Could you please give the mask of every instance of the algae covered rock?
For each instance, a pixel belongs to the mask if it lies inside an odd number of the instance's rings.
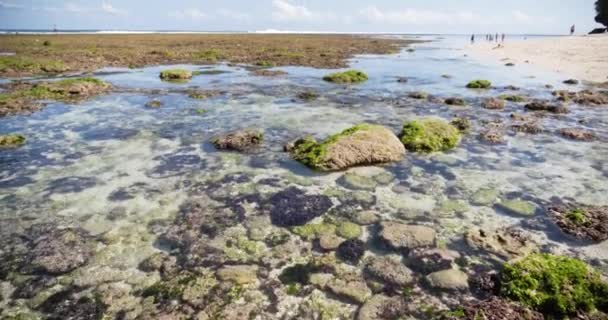
[[[482,103],[483,108],[490,110],[500,110],[504,109],[505,105],[504,101],[502,100],[491,97],[484,100],[483,105]]]
[[[474,80],[470,82],[469,82],[466,87],[472,89],[487,89],[491,88],[492,84],[490,81],[486,80]]]
[[[499,203],[495,205],[498,209],[507,213],[520,216],[527,217],[533,216],[536,212],[537,208],[533,203],[523,200],[517,199],[511,199],[507,200],[504,200]]]
[[[255,130],[237,130],[239,131],[232,132],[225,135],[214,138],[212,142],[217,149],[224,150],[248,151],[258,146],[262,143],[263,139],[263,133],[259,131]]]
[[[236,265],[232,266],[225,266],[220,269],[216,273],[219,279],[223,281],[231,281],[237,284],[242,285],[253,283],[257,281],[257,274],[258,267],[253,265]]]
[[[337,256],[343,260],[352,264],[358,264],[359,260],[364,256],[366,246],[364,242],[358,239],[350,239],[352,240],[347,240],[343,242],[338,246],[337,251]]]
[[[529,236],[522,231],[514,228],[502,228],[493,230],[489,230],[480,228],[471,228],[465,235],[465,240],[468,245],[475,249],[484,251],[495,256],[499,259],[508,260],[515,258],[520,257],[536,252],[538,248],[538,244],[533,241]]]
[[[412,271],[398,260],[389,256],[385,256],[383,257],[376,257],[372,258],[367,262],[364,271],[370,276],[397,287],[403,287],[413,282],[414,278]]]
[[[547,254],[533,254],[521,259],[504,265],[501,276],[501,294],[508,298],[521,303],[552,317],[560,318],[593,311],[597,309],[603,312],[608,311],[608,283],[602,280],[600,274],[585,263],[580,260],[563,256],[558,256]]]
[[[184,69],[168,69],[170,70],[165,70],[160,73],[159,76],[162,80],[169,81],[179,81],[188,80],[192,78],[192,72]]]
[[[401,160],[405,153],[405,149],[396,136],[388,129],[382,126],[367,124],[360,124],[328,138],[324,141],[320,143],[309,137],[296,141],[290,149],[294,159],[312,168],[324,171],[333,171],[340,170],[355,166],[379,164],[397,161]]]
[[[463,306],[449,312],[439,319],[444,320],[481,320],[480,315],[483,315],[483,319],[514,319],[537,320],[545,320],[544,316],[540,313],[532,310],[526,307],[499,297],[494,297],[483,301],[466,301]]]
[[[460,141],[461,136],[458,129],[444,120],[428,118],[426,119],[412,121],[404,125],[400,137],[402,142],[408,150],[416,152],[430,152],[445,151],[454,148]]]
[[[354,223],[350,222],[342,222],[337,226],[336,230],[336,234],[341,237],[347,239],[352,239],[357,238],[362,235],[362,230],[360,226]]]
[[[404,248],[411,249],[421,247],[434,246],[436,233],[435,230],[429,227],[418,225],[411,225],[394,222],[382,222],[381,227],[382,229],[379,235],[384,241],[392,247],[397,249]]]
[[[566,233],[571,235],[579,239],[591,241],[595,243],[599,243],[608,239],[608,206],[587,206],[581,205],[569,204],[567,205],[552,206],[548,208],[548,212],[560,229]]]
[[[15,148],[22,146],[26,142],[26,138],[24,136],[16,134],[12,134],[8,135],[0,135],[0,149],[4,149]]]
[[[429,274],[426,279],[429,284],[432,288],[437,289],[449,291],[463,291],[468,289],[468,275],[465,273],[457,269],[448,269],[446,270],[439,271]]]
[[[348,70],[348,71],[329,74],[323,77],[323,80],[330,82],[342,84],[347,83],[360,83],[368,80],[368,76],[364,72],[357,70]]]

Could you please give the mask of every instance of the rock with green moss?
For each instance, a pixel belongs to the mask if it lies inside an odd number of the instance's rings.
[[[465,133],[469,131],[470,130],[472,125],[470,119],[466,117],[460,117],[453,119],[451,122],[452,125],[458,129],[461,133]]]
[[[476,191],[471,197],[470,202],[474,205],[482,206],[486,206],[494,204],[497,200],[500,194],[499,190],[493,188],[485,187],[487,188],[482,188]]]
[[[481,80],[477,79],[479,80],[474,80],[468,83],[466,87],[472,89],[487,89],[491,88],[492,84],[490,81],[486,80]]]
[[[239,285],[244,285],[253,283],[257,281],[257,275],[258,267],[254,265],[228,265],[230,266],[225,266],[219,269],[216,274],[219,279],[223,281],[231,281]]]
[[[428,97],[428,93],[421,91],[416,91],[408,94],[408,98],[409,97],[413,99],[418,99],[420,100],[429,98]]]
[[[364,72],[357,70],[348,70],[348,71],[329,74],[323,77],[323,80],[334,83],[344,84],[347,83],[360,83],[368,80],[368,76]]]
[[[16,134],[10,134],[8,135],[0,135],[0,149],[16,148],[21,146],[26,143],[26,139],[24,136]]]
[[[532,203],[524,200],[516,199],[510,199],[508,200],[504,200],[497,204],[496,203],[496,207],[500,210],[510,214],[527,217],[532,216],[535,214],[537,207]]]
[[[354,223],[350,222],[343,222],[339,224],[338,225],[336,229],[336,234],[341,237],[347,239],[352,239],[360,237],[362,233],[362,230],[360,226]]]
[[[405,153],[405,149],[396,136],[388,129],[382,126],[367,124],[361,124],[350,128],[338,134],[334,135],[319,143],[311,137],[300,139],[287,149],[291,152],[294,159],[312,168],[323,171],[333,171],[342,170],[353,166],[370,165],[393,162],[401,160]]]
[[[349,189],[356,190],[361,190],[374,191],[379,183],[371,177],[369,177],[350,172],[348,172],[340,179],[340,183],[344,186]]]
[[[551,318],[561,318],[583,314],[597,310],[608,313],[608,283],[602,280],[600,274],[582,261],[568,257],[545,254],[532,254],[520,260],[505,264],[501,276],[501,294],[508,298],[519,302],[543,313]]]
[[[334,234],[337,227],[333,224],[327,223],[310,223],[302,226],[297,226],[291,229],[293,233],[305,239],[310,240],[315,239],[322,235],[327,234]]]
[[[408,150],[416,152],[423,152],[427,153],[431,152],[444,151],[454,148],[460,141],[461,136],[457,128],[443,120],[428,118],[409,122],[405,124],[400,135],[400,139]]]
[[[192,78],[192,72],[184,69],[169,69],[161,72],[159,76],[162,80],[169,81],[181,81],[188,80]]]
[[[515,95],[504,94],[499,96],[499,99],[517,103],[525,102],[526,100],[525,96]]]
[[[578,239],[589,241],[595,243],[599,243],[608,240],[608,206],[592,206],[577,204],[566,204],[549,207],[547,211],[553,219],[558,227],[564,232]]]

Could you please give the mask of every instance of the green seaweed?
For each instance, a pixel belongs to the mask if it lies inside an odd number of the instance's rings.
[[[584,209],[578,208],[576,208],[566,213],[566,218],[576,225],[582,225],[586,223],[587,221],[587,213]]]
[[[597,309],[603,312],[608,311],[608,283],[602,281],[598,272],[590,268],[587,264],[580,260],[572,258],[547,254],[532,254],[520,260],[504,265],[501,277],[501,294],[506,297],[519,302],[550,316],[562,317],[576,314],[580,312],[591,312]]]
[[[16,134],[11,134],[7,135],[0,135],[0,149],[5,148],[15,148],[21,146],[26,143],[26,139],[24,136]]]
[[[67,69],[63,62],[55,60],[49,60],[33,59],[25,57],[17,56],[0,56],[0,72],[4,72],[10,70],[18,72],[27,72],[36,73],[40,72],[49,73],[56,73],[66,71]]]
[[[487,89],[491,88],[492,84],[490,81],[486,80],[481,80],[477,79],[479,80],[474,80],[468,83],[466,87],[472,89]]]
[[[323,77],[323,80],[334,83],[360,83],[368,80],[368,76],[364,72],[357,70],[349,70],[344,72],[339,72],[330,74]]]
[[[429,153],[431,152],[444,151],[454,148],[460,141],[460,134],[457,128],[443,120],[426,118],[426,119],[412,121],[404,125],[403,129],[400,135],[400,139],[407,149],[411,151]]]
[[[527,101],[526,100],[526,98],[522,96],[518,95],[512,95],[504,94],[499,96],[499,99],[518,103]]]
[[[362,230],[360,226],[354,223],[350,222],[342,222],[337,226],[336,230],[336,234],[341,237],[347,239],[354,239],[360,237],[362,233]]]
[[[192,78],[192,72],[189,71],[184,69],[169,69],[161,72],[159,76],[163,80],[187,80],[191,78]]]
[[[332,224],[326,223],[310,223],[305,225],[292,228],[292,232],[306,240],[310,240],[314,239],[323,234],[332,234],[336,231],[336,226]]]
[[[223,59],[224,56],[221,51],[220,51],[216,49],[209,49],[207,50],[199,51],[192,54],[192,57],[196,60],[201,60],[207,62],[216,62],[219,60]]]

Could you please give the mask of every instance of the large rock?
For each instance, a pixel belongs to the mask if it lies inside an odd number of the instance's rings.
[[[464,237],[468,245],[475,249],[487,252],[503,260],[509,260],[527,255],[537,250],[538,246],[532,239],[521,231],[513,228],[504,228],[493,230],[489,230],[478,228],[471,228]]]
[[[400,135],[400,139],[408,150],[416,152],[430,152],[445,151],[454,148],[460,141],[461,136],[459,130],[449,123],[440,119],[428,118],[409,122],[405,124]]]
[[[449,291],[464,291],[468,289],[468,275],[465,273],[457,269],[449,269],[432,273],[426,277],[429,284],[432,288],[437,289]]]
[[[414,270],[424,274],[427,274],[443,270],[452,268],[456,262],[461,256],[458,252],[450,250],[434,248],[433,249],[423,248],[418,248],[410,251],[408,255],[408,264]]]
[[[410,249],[421,247],[431,246],[434,245],[436,232],[432,228],[419,225],[410,225],[394,222],[382,222],[380,236],[383,240],[391,246],[397,249],[403,248]]]
[[[386,256],[384,257],[377,257],[373,258],[366,264],[365,269],[366,273],[373,277],[396,287],[402,287],[412,282],[413,280],[413,276],[412,271],[399,261],[391,257]]]
[[[287,148],[292,154],[294,159],[312,168],[324,171],[333,171],[340,170],[355,166],[379,164],[402,160],[406,150],[397,137],[388,129],[382,126],[367,124],[360,124],[330,137],[323,142],[319,143],[310,137],[304,138],[297,141],[291,146]]]
[[[217,149],[224,150],[247,151],[252,149],[258,146],[262,143],[263,139],[263,135],[261,132],[254,130],[240,130],[238,131],[232,132],[225,135],[214,138],[212,142]]]

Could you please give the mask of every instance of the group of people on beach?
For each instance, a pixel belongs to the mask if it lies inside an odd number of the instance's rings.
[[[485,36],[485,40],[489,42],[494,42],[494,41],[498,43],[499,41],[504,44],[506,36],[504,33],[500,35],[497,32],[494,36],[494,34],[486,34]],[[475,42],[475,35],[474,33],[471,37],[471,44],[474,44]]]

